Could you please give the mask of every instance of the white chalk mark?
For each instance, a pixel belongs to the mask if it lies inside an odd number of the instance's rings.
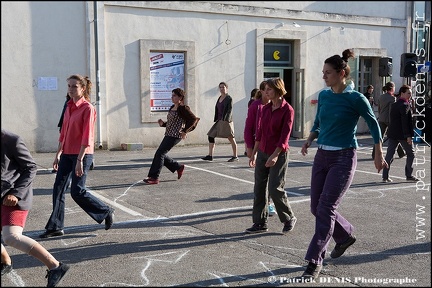
[[[145,256],[135,257],[132,258],[139,259],[143,258],[147,260],[143,269],[142,269],[140,274],[143,281],[143,283],[139,284],[132,284],[116,282],[110,282],[102,284],[103,287],[108,286],[117,287],[121,286],[134,287],[148,286],[150,284],[150,280],[146,275],[146,271],[152,266],[153,262],[161,262],[174,264],[181,260],[190,250],[185,251],[175,252],[170,252]]]
[[[164,253],[145,256],[139,257],[133,257],[136,258],[143,258],[147,259],[147,262],[145,266],[142,270],[140,274],[144,282],[145,286],[149,285],[150,281],[146,275],[146,271],[149,269],[153,262],[153,261],[158,262],[162,262],[174,264],[176,263],[191,250],[186,250],[188,251],[180,252],[170,252]]]
[[[193,236],[196,234],[191,232],[177,231],[169,230],[161,235],[161,238],[164,239],[171,239],[184,238],[189,236]]]
[[[109,282],[107,283],[101,284],[101,287],[142,287],[143,285],[141,284],[137,285],[133,284],[118,282]]]
[[[385,193],[379,191],[369,190],[361,190],[357,191],[350,189],[346,192],[348,192],[345,197],[347,198],[364,199],[382,198],[386,196]],[[376,194],[376,196],[372,195],[375,194]]]
[[[140,183],[142,183],[142,180],[138,181],[133,184],[127,188],[124,192],[125,193],[123,193],[116,198],[114,199],[114,203],[115,202],[120,198],[127,195],[128,194],[127,192],[133,187],[137,184]]]
[[[114,207],[119,209],[133,216],[143,216],[142,214],[135,211],[124,206],[101,195],[94,191],[89,190],[91,193],[100,199]]]
[[[221,282],[221,286],[225,287],[229,287],[230,286],[226,283],[225,282],[222,276],[221,278],[220,276],[210,272],[207,273],[209,274],[217,279],[220,284]]]
[[[253,284],[260,283],[265,283],[267,282],[257,279],[252,279],[245,277],[244,277],[237,275],[230,274],[222,272],[216,272],[219,274],[217,274],[213,272],[206,272],[209,274],[213,276],[220,282],[222,286],[226,287],[230,287],[229,286],[226,282],[225,284],[224,278],[230,278],[230,282],[233,282],[233,279],[237,279],[240,281],[250,281],[255,283]]]
[[[95,237],[98,235],[96,234],[91,237],[86,237],[75,240],[69,240],[71,239],[66,240],[62,238],[61,240],[62,244],[66,246],[73,245],[82,241],[86,240],[90,238]]]
[[[153,261],[149,260],[148,259],[146,266],[142,269],[141,274],[140,274],[142,278],[144,281],[144,285],[146,285],[147,286],[150,282],[147,276],[146,277],[146,272],[149,267],[151,266],[151,262]]]
[[[188,165],[187,167],[197,170],[198,170],[213,174],[223,177],[239,181],[239,182],[243,182],[249,184],[254,184],[254,182],[253,181],[249,181],[235,177],[224,174],[209,170]]]
[[[7,274],[2,276],[3,277],[8,277],[15,286],[20,287],[25,287],[26,285],[22,278],[20,277],[14,269],[13,268],[11,272]]]
[[[260,261],[259,263],[262,267],[263,265],[263,268],[271,274],[271,276],[274,276],[274,274],[270,268],[266,266],[264,262]]]
[[[190,250],[186,250],[188,251],[178,251],[162,253],[138,257],[133,257],[136,258],[145,258],[151,261],[156,261],[169,263],[174,264],[180,261],[184,256],[190,252]]]

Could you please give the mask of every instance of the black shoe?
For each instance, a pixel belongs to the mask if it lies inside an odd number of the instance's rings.
[[[213,157],[211,155],[207,155],[207,156],[200,158],[203,160],[213,161]]]
[[[12,264],[10,265],[2,263],[1,264],[1,276],[2,276],[11,272],[12,270]]]
[[[47,270],[47,274],[45,278],[48,278],[48,282],[47,287],[55,287],[60,283],[64,276],[66,274],[70,267],[66,264],[60,262],[60,266],[56,268],[49,270]]]
[[[382,181],[384,183],[389,183],[393,182],[393,180],[389,178],[383,178]]]
[[[409,176],[411,177],[406,177],[406,180],[409,181],[415,181],[413,182],[421,181],[419,179],[413,176]]]
[[[340,244],[336,244],[335,248],[334,249],[331,253],[331,258],[337,258],[343,255],[346,249],[356,242],[356,237],[353,235],[351,235],[345,242]]]
[[[109,230],[112,227],[114,219],[114,209],[110,209],[109,213],[108,214],[105,219],[105,230]]]
[[[305,282],[311,282],[316,279],[317,279],[319,275],[322,268],[322,265],[311,263],[313,262],[309,262],[306,269],[302,275],[301,277],[304,281]]]
[[[297,219],[295,216],[293,217],[289,220],[290,221],[285,222],[282,232],[282,233],[286,233],[292,230],[293,230],[294,227],[296,223]]]
[[[53,237],[62,236],[64,235],[64,231],[62,230],[46,230],[44,233],[39,235],[39,238],[49,238]]]
[[[267,224],[253,224],[253,226],[252,227],[245,230],[245,233],[250,234],[256,233],[260,233],[267,232],[268,230]]]
[[[234,156],[230,158],[227,162],[232,162],[239,161],[239,158],[238,157],[234,157]]]

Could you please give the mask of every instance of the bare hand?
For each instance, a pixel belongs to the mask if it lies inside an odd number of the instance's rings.
[[[308,155],[308,148],[309,148],[311,144],[310,141],[306,141],[302,146],[301,152],[304,157],[307,153]]]
[[[79,177],[83,176],[84,172],[83,171],[83,163],[82,161],[78,161],[76,162],[75,173],[77,177]]]
[[[382,169],[387,168],[388,170],[389,166],[388,163],[386,161],[383,157],[379,155],[375,155],[374,162],[375,166],[378,171],[378,174]]]
[[[59,159],[56,157],[53,163],[53,169],[56,171],[58,171],[58,167]]]
[[[273,167],[276,163],[278,159],[278,156],[274,157],[272,157],[270,156],[267,160],[265,164],[265,167]]]
[[[249,167],[253,168],[254,167],[256,166],[256,155],[257,154],[253,155],[250,157],[249,158]]]
[[[3,204],[5,206],[16,206],[18,202],[18,198],[14,195],[9,194],[4,197],[2,205]]]
[[[410,137],[407,138],[407,143],[410,145],[412,145],[412,138]]]

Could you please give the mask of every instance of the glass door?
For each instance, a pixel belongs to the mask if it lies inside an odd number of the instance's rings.
[[[287,69],[276,67],[265,67],[264,70],[264,80],[278,77],[284,80],[286,93],[285,98],[293,108],[295,113],[293,126],[293,130],[290,136],[297,138],[303,138],[303,131],[304,127],[303,118],[304,110],[303,105],[304,77],[304,71],[300,69]]]
[[[283,79],[283,69],[281,68],[264,68],[264,75],[263,80],[266,80],[271,78],[275,78],[279,77],[279,78]]]
[[[298,138],[305,138],[304,131],[304,69],[294,69],[292,75],[292,96],[293,94],[292,101],[292,105],[294,109],[294,114],[295,114],[293,126],[292,136]]]

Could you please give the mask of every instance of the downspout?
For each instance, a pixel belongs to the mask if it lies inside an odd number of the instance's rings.
[[[95,53],[95,60],[96,82],[96,105],[95,103],[97,114],[97,140],[96,144],[99,149],[103,148],[102,142],[101,121],[101,114],[100,91],[100,71],[99,67],[98,44],[98,28],[97,24],[98,20],[97,11],[97,1],[94,1],[94,21]]]

